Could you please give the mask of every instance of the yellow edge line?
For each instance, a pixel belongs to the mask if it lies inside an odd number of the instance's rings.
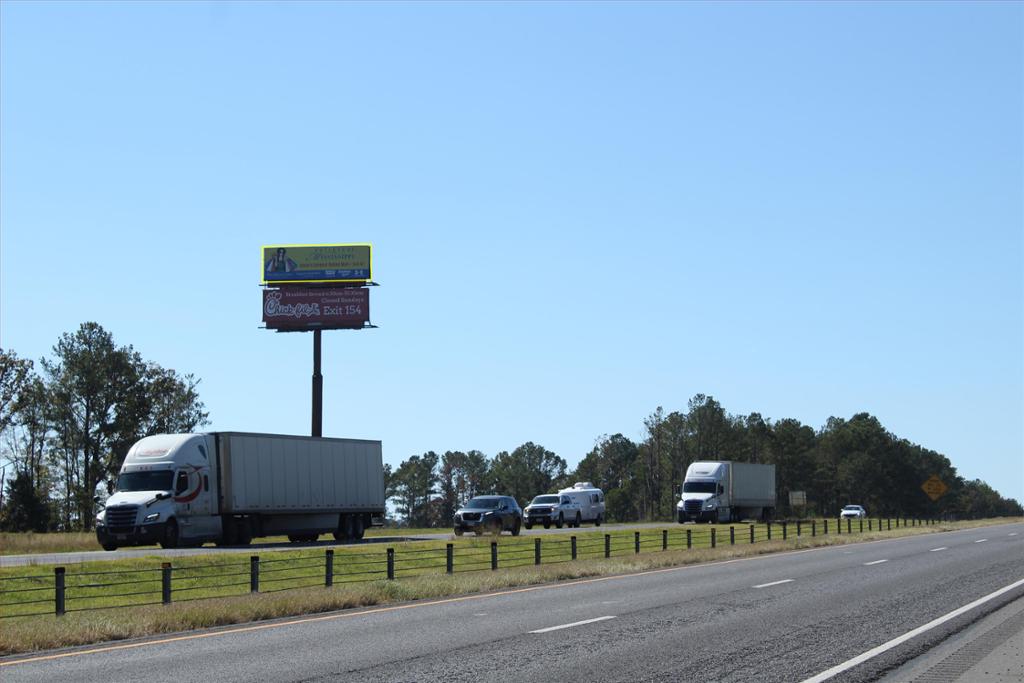
[[[542,585],[481,594],[477,594],[409,604],[291,619],[287,621],[253,625],[194,634],[157,639],[134,643],[122,644],[0,662],[0,668],[21,664],[46,661],[186,641],[202,639],[225,635],[258,631],[302,624],[351,618],[415,608],[427,607],[536,591],[562,588],[599,582],[708,567],[747,561],[769,559],[783,555],[797,554],[834,549],[841,546],[823,546],[815,548],[780,552],[714,562],[702,563],[623,574]],[[865,544],[898,541],[904,538],[893,538],[861,542]]]

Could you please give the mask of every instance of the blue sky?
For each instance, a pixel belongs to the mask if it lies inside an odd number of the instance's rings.
[[[964,477],[985,479],[1002,493],[1024,501],[1024,53],[1024,6],[1019,3],[630,4],[31,3],[6,0],[0,7],[0,343],[33,360],[48,354],[60,334],[92,319],[160,365],[197,374],[214,429],[308,433],[312,336],[260,330],[259,247],[271,243],[373,242],[375,248],[374,331],[324,333],[325,435],[382,439],[389,463],[429,450],[479,449],[490,455],[532,439],[575,464],[605,432],[642,438],[642,419],[658,406],[681,411],[696,392],[714,395],[731,412],[797,418],[817,428],[829,417],[869,411],[894,433],[947,455]]]

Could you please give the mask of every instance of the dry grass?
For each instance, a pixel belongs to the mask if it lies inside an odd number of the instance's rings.
[[[294,589],[279,593],[248,594],[154,607],[127,607],[121,609],[68,614],[62,617],[47,616],[6,620],[0,632],[0,653],[4,655],[177,632],[293,616],[500,590],[591,577],[622,574],[774,553],[788,550],[847,544],[905,536],[934,533],[965,528],[1024,521],[1003,519],[953,523],[851,535],[803,536],[783,541],[777,536],[771,541],[761,540],[755,544],[720,545],[716,548],[673,549],[537,566],[529,565],[491,571],[466,572],[450,576],[440,572],[413,576],[395,581],[376,580],[363,583]]]

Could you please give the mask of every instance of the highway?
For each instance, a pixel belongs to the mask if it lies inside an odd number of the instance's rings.
[[[603,681],[871,681],[930,650],[958,631],[1001,608],[1024,599],[1024,523],[832,547],[511,590],[251,624],[0,660],[2,681],[251,681]]]

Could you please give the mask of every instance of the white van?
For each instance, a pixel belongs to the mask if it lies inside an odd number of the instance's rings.
[[[592,522],[597,526],[601,525],[605,517],[605,503],[603,491],[595,487],[591,482],[577,482],[570,488],[560,490],[558,495],[569,496],[573,502],[579,506],[579,510],[575,526],[582,522]]]

